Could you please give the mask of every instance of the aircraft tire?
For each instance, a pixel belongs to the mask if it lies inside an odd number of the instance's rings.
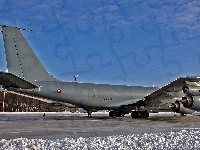
[[[114,111],[110,111],[109,113],[109,117],[115,118],[116,116],[116,112]]]
[[[120,113],[121,112],[116,112],[116,117],[123,117],[125,115]]]
[[[149,113],[146,111],[132,111],[131,115],[133,119],[134,118],[148,118],[149,117]]]

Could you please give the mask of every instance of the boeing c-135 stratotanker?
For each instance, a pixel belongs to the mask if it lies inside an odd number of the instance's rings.
[[[65,104],[77,107],[81,107],[88,111],[88,117],[90,117],[93,110],[110,110],[109,115],[111,117],[122,116],[130,112],[133,118],[142,117],[149,117],[149,113],[145,110],[141,110],[140,107],[145,105],[145,108],[154,109],[167,104],[173,101],[173,99],[169,97],[165,87],[160,89],[156,87],[129,86],[123,85],[96,84],[90,83],[62,82],[55,78],[47,72],[20,31],[20,28],[3,25],[1,25],[6,56],[8,70],[4,72],[0,72],[0,84],[4,88],[17,94],[23,94],[44,99],[48,99],[50,101],[55,101],[58,103]],[[161,95],[165,96],[160,99],[156,99]],[[164,98],[164,101],[161,99]]]

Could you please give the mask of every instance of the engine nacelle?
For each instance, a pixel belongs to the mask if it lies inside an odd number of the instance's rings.
[[[183,86],[182,90],[183,92],[184,93],[188,95],[199,96],[200,96],[200,86]]]
[[[180,113],[181,115],[186,114],[191,114],[195,111],[184,107],[182,103],[180,103],[177,99],[175,102],[171,104],[170,109],[171,107],[173,111],[177,113]]]
[[[179,101],[183,104],[183,105],[186,109],[187,108],[197,111],[200,111],[200,96],[196,96],[186,95],[186,96],[181,98],[183,99]]]

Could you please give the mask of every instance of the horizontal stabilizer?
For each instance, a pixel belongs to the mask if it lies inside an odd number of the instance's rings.
[[[28,89],[32,89],[37,88],[39,87],[35,85],[15,75],[11,73],[5,72],[0,72],[0,85],[1,85],[6,88],[12,87],[15,88]]]

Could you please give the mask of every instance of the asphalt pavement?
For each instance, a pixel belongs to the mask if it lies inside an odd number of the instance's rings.
[[[107,113],[93,113],[93,118],[87,118],[87,114],[83,113],[48,113],[46,112],[44,117],[44,113],[28,113],[25,112],[21,113],[0,113],[0,139],[28,138],[29,139],[60,139],[68,137],[76,138],[81,137],[99,137],[117,135],[124,135],[142,133],[161,133],[173,131],[179,131],[183,129],[200,129],[200,117],[198,113],[194,115],[181,116],[178,114],[174,115],[173,113],[152,113],[148,119],[134,119],[129,115],[124,116],[126,117],[109,118]]]

